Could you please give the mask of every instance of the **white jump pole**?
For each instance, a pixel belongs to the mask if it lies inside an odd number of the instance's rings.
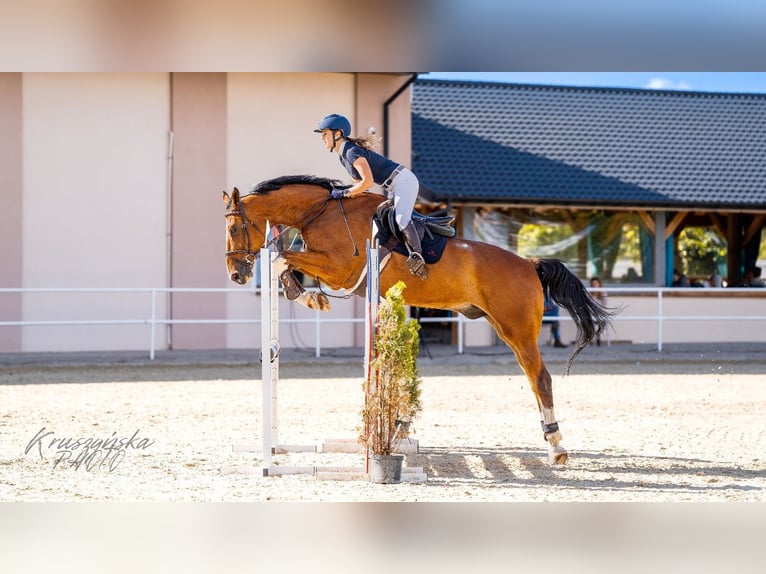
[[[271,245],[261,249],[260,258],[261,294],[261,322],[262,401],[263,463],[262,461],[263,476],[268,476],[272,461],[272,456],[276,451],[278,444],[278,413],[277,406],[279,371],[279,354],[280,348],[278,328],[279,319],[278,302],[278,278],[274,270],[274,264],[277,254]],[[266,239],[271,234],[267,230]]]
[[[378,251],[377,247],[372,247],[368,241],[367,246],[368,269],[367,276],[365,318],[365,350],[364,371],[366,376],[371,376],[372,361],[374,360],[375,348],[375,337],[378,315],[378,308],[380,300],[379,291],[379,268]]]
[[[374,238],[372,245],[368,239],[366,246],[367,267],[366,303],[365,308],[365,340],[364,375],[367,379],[370,392],[373,392],[377,385],[377,373],[372,365],[376,356],[375,341],[378,319],[378,309],[380,300],[379,287],[379,254],[377,246],[377,242]],[[366,450],[365,466],[368,473],[369,471],[370,451],[369,446]],[[373,226],[373,238],[377,235]],[[369,399],[369,396],[365,396],[365,405]]]

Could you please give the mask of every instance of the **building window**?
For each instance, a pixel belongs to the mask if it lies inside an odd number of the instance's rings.
[[[675,254],[674,269],[686,275],[691,286],[709,286],[712,275],[716,272],[722,277],[727,277],[727,240],[713,227],[685,227],[679,234]]]
[[[482,208],[464,208],[463,234],[466,238],[488,242],[513,251],[526,258],[540,257],[561,259],[583,281],[598,275],[605,283],[644,284],[654,282],[654,235],[638,214],[631,212],[582,211],[498,208]]]

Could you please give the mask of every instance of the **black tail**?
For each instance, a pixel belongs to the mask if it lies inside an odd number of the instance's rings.
[[[573,361],[582,350],[596,340],[611,323],[616,310],[604,307],[592,297],[582,283],[565,265],[562,261],[553,259],[537,259],[533,261],[544,292],[548,292],[555,303],[568,311],[577,329],[577,337],[567,361],[564,374],[568,374]]]

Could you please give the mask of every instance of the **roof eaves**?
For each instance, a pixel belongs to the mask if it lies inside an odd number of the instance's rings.
[[[517,89],[534,91],[581,92],[612,93],[634,93],[648,95],[664,95],[678,97],[720,98],[737,97],[750,97],[762,99],[766,99],[766,93],[746,92],[718,92],[691,90],[678,90],[647,88],[607,86],[586,86],[518,83],[469,80],[453,80],[418,77],[414,84],[432,85],[485,87],[503,89]]]

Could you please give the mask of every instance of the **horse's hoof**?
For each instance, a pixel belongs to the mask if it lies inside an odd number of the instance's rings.
[[[324,294],[320,293],[316,296],[318,307],[320,311],[329,311],[331,307],[328,298]]]
[[[319,310],[320,308],[319,304],[315,296],[311,295],[311,296],[307,295],[304,300],[304,304],[308,309],[315,310]]]
[[[553,449],[549,452],[549,463],[553,465],[565,465],[568,461],[568,454],[566,450],[559,448]]]
[[[330,310],[330,305],[329,301],[325,295],[320,293],[317,294],[313,293],[309,294],[307,291],[304,302],[305,306],[311,310],[328,311]]]
[[[566,464],[569,459],[569,455],[564,447],[557,446],[548,446],[548,462],[553,465],[557,465]]]

